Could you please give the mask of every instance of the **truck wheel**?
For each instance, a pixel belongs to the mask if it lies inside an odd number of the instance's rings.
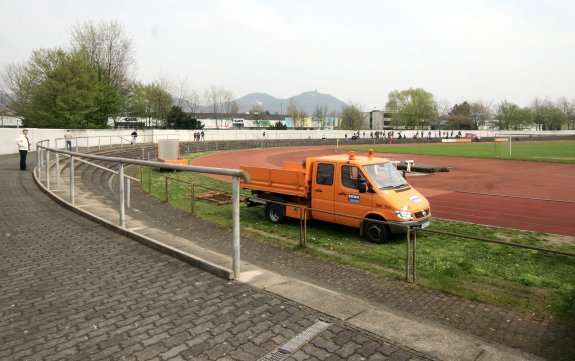
[[[267,219],[272,223],[276,224],[281,223],[284,219],[284,213],[283,206],[279,204],[273,203],[269,203],[268,205],[267,203],[265,210]]]
[[[368,241],[375,243],[382,243],[388,241],[390,237],[390,231],[388,226],[384,224],[373,222],[367,221],[364,227],[364,234]]]

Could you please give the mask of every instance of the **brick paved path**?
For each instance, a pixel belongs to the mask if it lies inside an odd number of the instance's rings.
[[[422,360],[426,357],[355,328],[285,299],[237,283],[223,280],[115,234],[58,206],[39,191],[33,182],[31,173],[17,171],[17,156],[0,156],[0,350],[0,360],[155,360],[256,360],[273,351],[321,319],[331,325],[317,336],[286,356],[285,360]]]

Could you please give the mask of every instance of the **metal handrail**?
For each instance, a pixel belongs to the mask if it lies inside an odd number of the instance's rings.
[[[50,190],[50,171],[49,167],[50,159],[50,153],[55,153],[57,158],[60,154],[69,155],[70,177],[70,204],[74,207],[74,158],[84,158],[115,163],[119,164],[118,175],[119,181],[120,215],[119,226],[125,229],[124,165],[137,165],[172,170],[196,172],[228,176],[232,177],[232,244],[233,252],[232,259],[234,276],[238,277],[240,273],[240,221],[239,217],[240,189],[240,177],[247,183],[251,181],[248,173],[242,170],[197,166],[171,164],[160,162],[116,157],[112,157],[75,152],[51,148],[49,140],[43,140],[36,143],[37,153],[37,160],[36,175],[41,182],[41,170],[44,162],[46,177],[46,188]],[[41,152],[45,152],[43,157]]]

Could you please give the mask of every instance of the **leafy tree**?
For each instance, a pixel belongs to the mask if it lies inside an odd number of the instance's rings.
[[[447,120],[450,129],[477,129],[475,125],[470,116],[471,110],[471,105],[466,101],[461,104],[454,105],[449,114]]]
[[[350,104],[342,106],[341,115],[341,123],[340,128],[350,130],[357,130],[361,129],[361,127],[363,120],[363,113],[359,106],[354,104],[350,102]]]
[[[278,121],[273,125],[267,128],[267,129],[274,130],[287,130],[287,125],[283,124],[283,123]]]
[[[563,124],[566,124],[568,119],[566,114],[560,108],[549,101],[542,101],[535,99],[532,104],[531,108],[533,116],[533,122],[538,125],[539,130],[560,130]]]
[[[203,125],[196,119],[192,115],[188,113],[183,112],[181,107],[177,106],[172,106],[172,107],[167,115],[166,123],[168,128],[177,129],[202,129]]]
[[[429,127],[438,116],[437,110],[433,95],[422,88],[411,89],[400,91],[396,90],[389,93],[388,97],[388,101],[386,105],[387,110],[392,113],[392,124],[399,127],[404,127],[410,129],[424,129]]]
[[[528,108],[522,108],[515,104],[504,100],[506,101],[501,102],[497,108],[496,115],[496,119],[493,123],[501,130],[521,130],[531,125],[533,120],[531,110]]]
[[[54,50],[34,51],[31,61],[34,65],[36,84],[32,84],[29,102],[21,110],[25,126],[32,127],[59,128],[102,128],[107,126],[108,112],[116,112],[119,108],[119,98],[115,88],[104,82],[98,80],[98,69],[90,63],[84,51],[66,52],[61,49]]]
[[[173,99],[169,92],[158,82],[154,82],[149,84],[135,84],[132,88],[131,92],[128,96],[127,105],[127,113],[132,116],[142,117],[147,119],[146,126],[152,126],[169,127],[167,120],[167,116],[170,111],[173,104]],[[157,122],[152,124],[152,120]],[[159,120],[161,124],[156,124]]]

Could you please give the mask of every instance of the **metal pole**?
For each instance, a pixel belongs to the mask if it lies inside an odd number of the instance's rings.
[[[70,180],[69,184],[70,190],[70,204],[75,205],[74,183],[74,157],[70,156],[69,164],[70,176]]]
[[[299,219],[299,245],[302,249],[303,247],[303,219],[304,215],[303,214],[300,214]],[[304,214],[305,214],[305,209],[303,209]],[[301,206],[300,209],[301,210],[302,210]]]
[[[148,192],[151,196],[151,169],[152,168],[148,167]]]
[[[240,206],[239,198],[240,181],[238,176],[234,176],[232,180],[232,210],[233,230],[232,234],[233,256],[233,267],[234,277],[237,278],[240,273],[240,214],[239,210]]]
[[[131,208],[131,183],[130,178],[126,178],[126,206],[127,208]]]
[[[57,152],[55,153],[56,171],[56,184],[58,188],[60,185],[60,170],[59,157],[59,153]]]
[[[46,175],[46,187],[49,191],[50,189],[50,182],[49,163],[49,155],[50,153],[47,149],[46,151],[46,159],[45,163]]]
[[[410,237],[410,230],[408,226],[407,229],[407,234],[406,249],[406,253],[405,272],[406,282],[409,282],[409,260],[410,254],[409,256]]]
[[[169,196],[168,181],[168,177],[165,177],[165,201],[168,202],[169,202]]]
[[[304,216],[303,241],[303,247],[306,248],[307,246],[307,210],[308,209],[304,208]]]
[[[192,195],[191,204],[191,208],[193,214],[195,211],[195,190],[196,186],[194,185],[192,185],[192,192],[191,197]]]
[[[413,231],[413,244],[412,263],[412,280],[414,284],[416,281],[416,257],[417,237],[417,231],[415,228]]]
[[[118,176],[119,196],[119,223],[122,228],[125,228],[125,206],[124,199],[125,201],[124,186],[124,167],[122,163],[120,163],[119,166]]]
[[[40,177],[41,173],[40,168],[40,159],[41,155],[40,154],[41,150],[37,148],[36,151],[36,171],[38,179],[42,179]]]

